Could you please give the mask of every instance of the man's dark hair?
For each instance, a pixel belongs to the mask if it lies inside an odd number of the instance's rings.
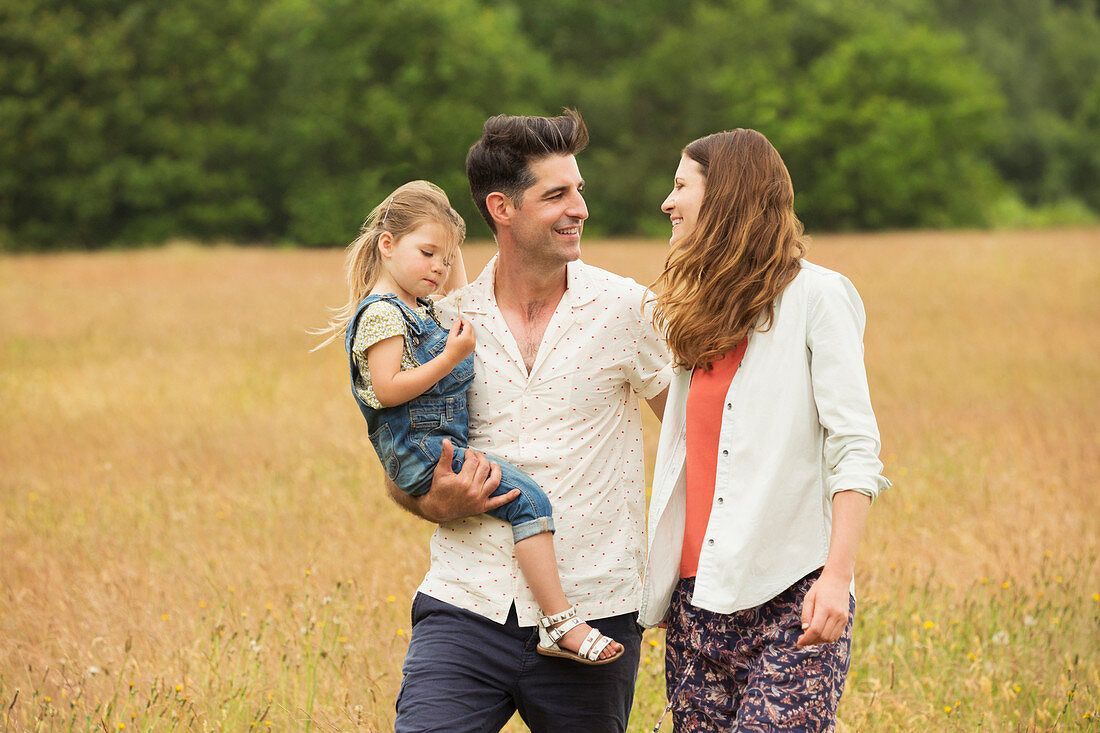
[[[590,138],[580,113],[573,109],[565,108],[561,116],[553,117],[497,115],[486,120],[481,138],[471,147],[466,160],[466,172],[475,204],[492,231],[496,233],[496,226],[486,207],[486,198],[490,193],[499,192],[509,197],[517,206],[521,204],[523,194],[535,181],[530,169],[530,162],[552,155],[575,155],[585,148]]]

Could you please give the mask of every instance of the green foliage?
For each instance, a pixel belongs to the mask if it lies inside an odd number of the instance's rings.
[[[1056,208],[1062,200],[1082,202],[1100,212],[1100,38],[1100,15],[1095,0],[1010,0],[998,3],[975,3],[962,0],[934,0],[946,22],[962,30],[969,53],[994,77],[1007,102],[1006,132],[991,158],[1002,176],[1029,206]]]
[[[812,229],[1001,225],[1031,221],[1079,222],[1100,211],[1100,19],[1095,0],[981,3],[958,0],[896,0],[870,5],[852,0],[634,0],[538,2],[534,0],[196,0],[167,4],[144,0],[0,0],[0,249],[27,249],[145,243],[175,237],[339,245],[349,240],[369,208],[406,180],[425,177],[442,185],[466,219],[472,236],[488,236],[468,196],[462,163],[485,118],[498,112],[552,114],[566,104],[582,109],[593,137],[581,165],[590,188],[590,233],[657,233],[667,226],[658,210],[683,144],[716,130],[750,126],[767,134],[787,160],[797,190],[796,207]]]

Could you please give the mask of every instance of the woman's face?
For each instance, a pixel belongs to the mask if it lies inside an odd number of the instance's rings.
[[[673,189],[660,208],[670,216],[672,227],[670,245],[674,245],[692,231],[697,221],[705,187],[705,179],[701,165],[684,154],[675,173]]]

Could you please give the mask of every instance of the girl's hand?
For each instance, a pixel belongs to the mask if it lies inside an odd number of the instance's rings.
[[[456,365],[472,353],[476,345],[476,341],[472,324],[464,318],[460,318],[455,321],[450,330],[443,353],[453,365]]]

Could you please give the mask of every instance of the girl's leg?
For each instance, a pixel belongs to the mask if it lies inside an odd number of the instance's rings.
[[[521,493],[519,497],[489,513],[512,524],[515,540],[515,550],[519,566],[543,615],[551,616],[566,610],[571,606],[561,586],[553,543],[553,513],[551,504],[539,485],[527,474],[506,461],[490,456],[501,468],[501,482],[494,495],[506,493],[518,488]],[[566,633],[556,644],[563,649],[576,653],[592,628],[588,623],[581,623]],[[613,641],[600,652],[599,659],[605,659],[620,654],[623,645]]]
[[[556,554],[553,547],[552,532],[542,532],[518,541],[514,546],[519,566],[543,615],[550,616],[566,610],[571,606],[562,589],[556,563]],[[586,623],[581,623],[569,631],[557,642],[558,646],[569,651],[578,652],[582,643],[592,628]],[[600,652],[599,658],[605,659],[618,654],[622,647],[618,642],[614,641]]]

